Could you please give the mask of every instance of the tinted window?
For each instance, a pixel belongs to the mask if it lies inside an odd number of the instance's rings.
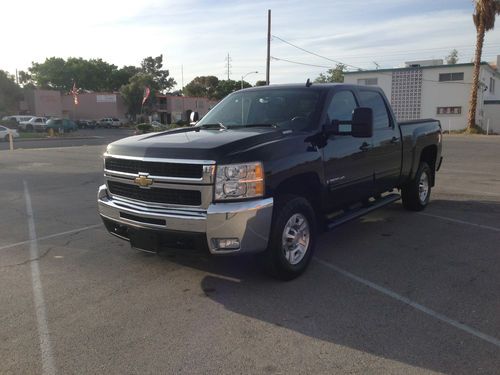
[[[305,89],[272,89],[264,88],[262,89],[243,92],[238,92],[231,94],[224,99],[199,122],[198,125],[222,123],[224,126],[236,128],[248,126],[273,125],[286,129],[303,130],[313,125],[312,119],[316,116],[319,105],[319,91],[303,88]]]
[[[361,90],[360,93],[361,103],[363,107],[368,107],[372,109],[373,113],[374,129],[378,129],[389,128],[390,124],[388,113],[386,108],[385,103],[380,93],[375,91],[369,91]]]
[[[355,98],[351,91],[341,91],[335,94],[328,108],[328,115],[330,123],[333,120],[350,121],[352,118],[352,112],[357,106]]]

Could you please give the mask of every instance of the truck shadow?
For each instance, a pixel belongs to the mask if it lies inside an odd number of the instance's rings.
[[[313,260],[308,271],[300,278],[288,283],[273,280],[262,274],[255,259],[250,256],[222,258],[213,258],[205,254],[193,253],[170,252],[163,255],[164,259],[209,273],[201,279],[200,287],[206,297],[230,311],[278,327],[293,331],[314,339],[310,344],[314,347],[318,340],[336,345],[321,350],[331,350],[332,357],[339,346],[351,348],[376,357],[380,357],[428,370],[450,373],[476,373],[478,366],[495,368],[500,365],[494,346],[460,331],[397,301],[344,277]],[[390,230],[397,231],[399,227],[389,228],[401,218],[404,222],[400,225],[424,226],[425,216],[409,214],[396,204],[378,212],[382,220],[360,220],[321,235],[316,255],[320,259],[328,257],[330,262],[348,269],[366,253],[373,257],[385,244],[378,248],[355,245],[361,234],[368,242],[380,240]],[[435,200],[429,208],[435,211],[444,210],[480,213],[486,211],[500,218],[500,204],[496,202],[455,201]],[[386,267],[375,270],[380,274],[397,272],[400,262],[406,262],[409,255],[404,249],[396,249],[399,253],[393,263],[364,263],[364,269]],[[438,252],[446,246],[447,236],[441,233],[434,239],[435,247],[427,251]],[[404,276],[393,281],[389,288],[408,282]],[[284,355],[293,355],[285,352],[287,347],[276,344],[275,351]],[[368,279],[372,277],[360,273],[358,267],[357,274]],[[431,296],[419,295],[422,301]],[[336,251],[336,241],[341,249]],[[436,275],[436,283],[441,282]],[[358,353],[354,358],[361,358]]]

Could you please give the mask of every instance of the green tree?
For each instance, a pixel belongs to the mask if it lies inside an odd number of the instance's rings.
[[[448,56],[447,55],[445,59],[447,63],[447,64],[452,65],[457,63],[459,59],[458,56],[458,52],[456,49],[452,49],[454,50],[451,50],[449,55]]]
[[[241,81],[227,80],[219,80],[214,96],[214,99],[219,100],[223,99],[223,98],[231,93],[241,89]],[[243,81],[243,88],[247,88],[252,87],[252,85],[245,81]]]
[[[0,69],[0,116],[3,116],[16,113],[18,112],[18,105],[19,101],[23,99],[23,94],[22,90],[16,82],[15,83],[14,77],[7,72]]]
[[[215,97],[216,90],[219,82],[218,78],[214,76],[199,76],[196,77],[184,87],[183,93],[188,96],[205,97],[211,99]]]
[[[476,45],[474,63],[473,77],[469,105],[468,120],[467,133],[475,132],[476,124],[477,95],[479,86],[479,78],[481,59],[485,33],[494,28],[496,15],[500,13],[500,2],[493,0],[474,0],[474,6],[473,21],[476,28]]]
[[[87,59],[71,57],[66,60],[60,58],[52,57],[47,59],[42,63],[33,63],[27,72],[21,71],[19,74],[20,82],[25,86],[36,86],[41,88],[54,89],[68,92],[76,81],[78,88],[91,91],[117,91],[122,85],[127,84],[132,76],[141,71],[141,68],[133,66],[125,66],[121,69],[100,59]]]
[[[129,114],[134,117],[141,112],[141,108],[144,113],[150,113],[156,104],[156,93],[162,93],[169,92],[176,83],[172,77],[169,77],[169,70],[163,69],[163,55],[155,57],[147,57],[142,60],[140,69],[130,78],[128,83],[124,85],[120,88],[120,92],[127,105]],[[150,88],[150,94],[148,99],[144,106],[142,106],[142,98],[146,87]],[[132,71],[130,68],[128,71]]]
[[[268,83],[264,80],[258,80],[255,85],[256,86],[266,86],[267,84]]]
[[[129,83],[121,87],[120,92],[128,108],[128,114],[135,118],[137,114],[144,113],[150,113],[156,102],[155,96],[158,91],[153,76],[150,74],[139,72],[129,79]],[[149,97],[143,107],[142,102],[144,95],[144,91],[147,86],[151,89]]]
[[[322,73],[316,78],[314,82],[319,83],[332,83],[336,82],[340,83],[344,82],[344,73],[346,70],[346,65],[345,65],[341,63],[337,64],[335,68],[328,69],[326,73]]]
[[[163,69],[163,55],[155,57],[147,57],[141,61],[141,72],[150,75],[153,79],[155,88],[161,92],[168,92],[177,82],[171,77],[169,77],[169,70]]]

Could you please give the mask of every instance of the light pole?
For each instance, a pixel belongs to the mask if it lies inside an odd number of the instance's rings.
[[[245,77],[251,74],[258,74],[258,71],[252,71],[247,73],[241,77],[241,89],[243,89],[243,82]]]

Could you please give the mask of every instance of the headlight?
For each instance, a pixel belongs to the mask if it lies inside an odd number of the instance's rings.
[[[264,177],[262,163],[258,162],[253,162],[251,163],[225,165],[218,165],[216,173],[215,200],[244,199],[264,196]]]

